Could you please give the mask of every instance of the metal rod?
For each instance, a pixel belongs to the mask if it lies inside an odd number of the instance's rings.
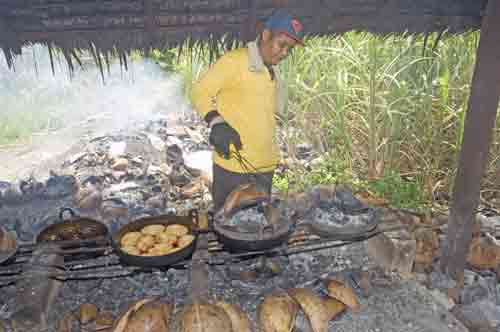
[[[31,251],[39,247],[41,247],[56,244],[61,247],[70,246],[84,246],[89,245],[93,243],[100,244],[101,242],[105,243],[109,243],[109,240],[105,237],[102,236],[98,237],[80,240],[67,240],[63,241],[43,242],[38,243],[28,242],[21,242],[19,245],[19,250],[26,251]]]

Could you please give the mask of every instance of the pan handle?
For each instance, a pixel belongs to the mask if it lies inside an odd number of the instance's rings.
[[[59,220],[62,222],[66,221],[68,219],[65,219],[64,214],[65,212],[69,212],[71,216],[71,219],[74,219],[76,216],[76,214],[74,210],[68,207],[63,207],[65,208],[61,208],[59,214]]]

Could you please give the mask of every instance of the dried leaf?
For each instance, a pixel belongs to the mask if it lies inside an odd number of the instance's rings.
[[[46,45],[48,46],[49,57],[51,66],[51,68],[53,75],[55,75],[55,71],[53,55],[53,50],[51,44]]]
[[[481,269],[497,268],[500,263],[500,246],[488,239],[483,237],[477,237],[472,240],[467,257],[467,262],[476,268]]]

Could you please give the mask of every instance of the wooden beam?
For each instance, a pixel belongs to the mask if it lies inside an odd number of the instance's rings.
[[[455,180],[453,201],[451,206],[448,232],[441,263],[441,270],[460,284],[464,272],[466,256],[471,240],[474,217],[474,210],[478,207],[481,181],[488,160],[490,147],[499,103],[500,87],[500,29],[500,0],[489,0],[486,15],[483,19],[479,44],[466,117],[464,131],[464,137],[459,160],[458,170]]]

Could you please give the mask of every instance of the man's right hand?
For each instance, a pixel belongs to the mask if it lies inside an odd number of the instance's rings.
[[[240,136],[237,131],[233,128],[226,122],[215,123],[212,127],[209,138],[209,143],[214,146],[216,152],[222,156],[226,159],[230,159],[230,146],[232,143],[237,150],[241,150],[242,146]]]

